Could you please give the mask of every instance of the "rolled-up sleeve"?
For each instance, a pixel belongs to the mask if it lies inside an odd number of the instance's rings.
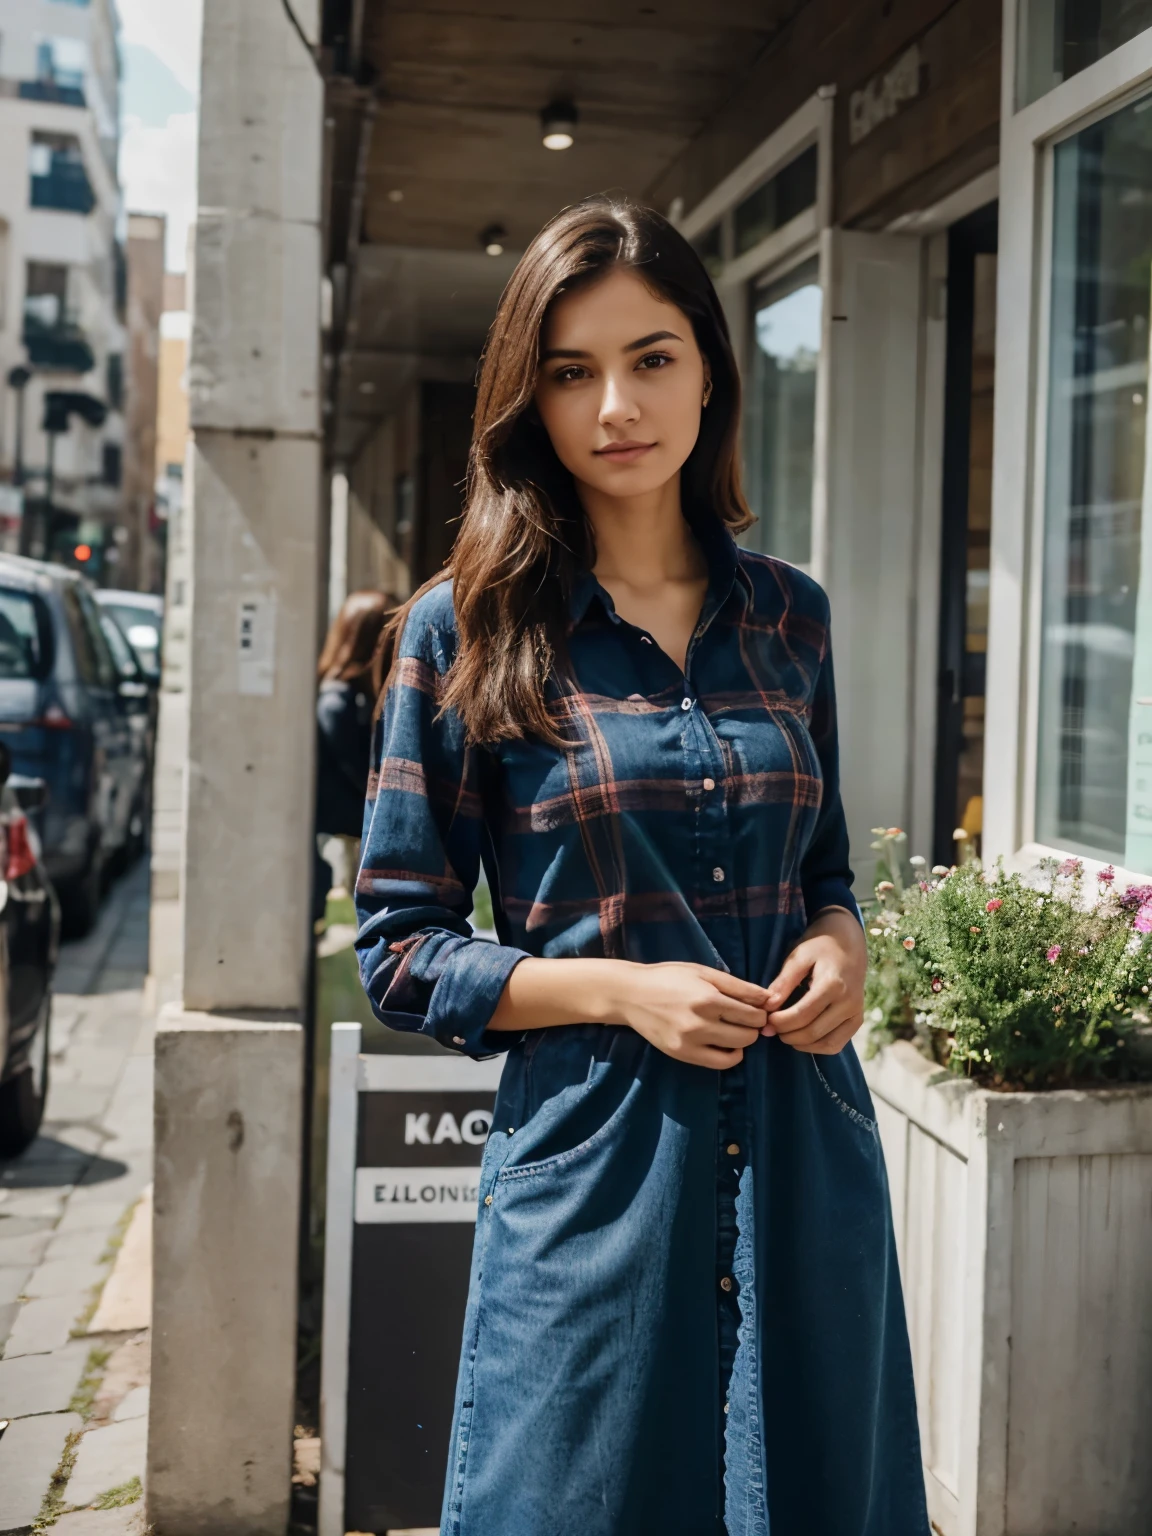
[[[454,711],[440,712],[437,696],[450,659],[450,637],[422,615],[419,603],[410,616],[401,640],[398,661],[375,734],[356,901],[359,929],[356,944],[362,981],[375,1014],[390,1027],[432,1036],[449,1049],[478,1058],[505,1049],[513,1037],[487,1029],[510,974],[526,952],[474,938],[468,919],[479,874],[483,825],[476,750],[467,744],[462,724]]]
[[[859,908],[852,890],[854,876],[849,861],[849,839],[840,791],[839,758],[834,677],[830,642],[826,642],[815,686],[809,727],[821,766],[822,782],[821,804],[811,839],[801,862],[801,882],[805,908],[810,921],[819,911],[833,906],[845,908],[860,918]]]

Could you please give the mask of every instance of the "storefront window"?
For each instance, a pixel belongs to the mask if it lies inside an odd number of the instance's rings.
[[[1047,466],[1036,835],[1042,842],[1118,862],[1130,869],[1152,873],[1152,488],[1145,464],[1149,390],[1149,327],[1152,274],[1152,199],[1147,176],[1152,157],[1152,97],[1146,97],[1059,144],[1055,149]]]
[[[1024,107],[1152,25],[1152,0],[1019,0],[1017,106]]]
[[[753,342],[748,382],[745,445],[748,496],[759,521],[744,537],[748,546],[799,565],[811,560],[811,527],[816,391],[821,335],[821,293],[815,260],[755,296],[753,308]]]

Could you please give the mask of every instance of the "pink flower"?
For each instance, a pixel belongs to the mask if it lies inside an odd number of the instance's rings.
[[[1115,881],[1116,874],[1114,866],[1110,865],[1098,873],[1097,879],[1103,884],[1108,885]]]
[[[1002,906],[1002,899],[998,898],[991,898],[986,904],[985,910],[991,913],[999,910]]]
[[[910,951],[914,949],[916,945],[916,939],[910,936],[905,938],[902,942],[905,949]]]
[[[939,993],[943,987],[943,983],[941,979],[937,977],[934,977],[931,982],[931,989],[933,993]]]
[[[1076,873],[1082,867],[1082,862],[1079,858],[1073,857],[1068,857],[1059,867],[1058,874],[1062,876],[1070,876]]]
[[[1046,953],[1046,959],[1050,964],[1054,964],[1059,957],[1062,951],[1062,947],[1058,944],[1050,947]]]
[[[1130,886],[1120,896],[1120,904],[1127,909],[1134,910],[1152,904],[1152,885]]]
[[[1152,933],[1152,904],[1145,904],[1139,908],[1133,922],[1133,926],[1139,933]]]
[[[926,892],[930,889],[928,881],[922,880],[918,882],[921,892]]]

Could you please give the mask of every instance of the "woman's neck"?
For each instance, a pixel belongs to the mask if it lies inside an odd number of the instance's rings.
[[[706,571],[702,554],[683,517],[678,476],[656,490],[634,498],[607,497],[583,485],[577,487],[581,502],[592,528],[596,550],[594,573],[604,583],[622,582],[635,589],[655,588],[668,581],[680,582],[698,579]]]

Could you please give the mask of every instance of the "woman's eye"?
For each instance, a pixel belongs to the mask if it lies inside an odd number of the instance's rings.
[[[585,376],[585,370],[576,365],[573,365],[560,370],[553,376],[555,381],[559,383],[563,383],[572,382]]]
[[[636,366],[650,371],[661,368],[675,360],[667,353],[650,353],[641,358]]]

